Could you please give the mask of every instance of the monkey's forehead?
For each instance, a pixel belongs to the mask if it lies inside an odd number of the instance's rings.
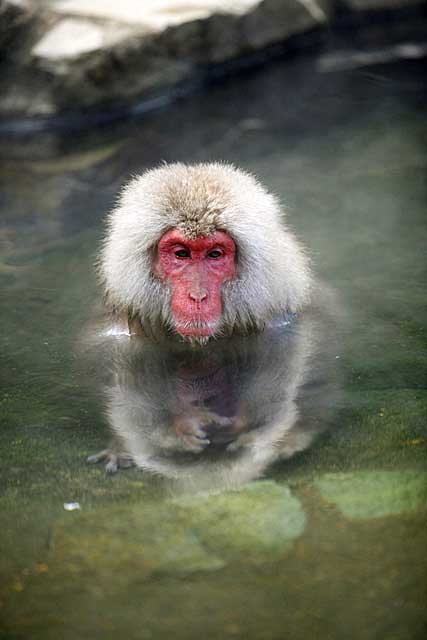
[[[210,235],[221,226],[222,214],[235,199],[231,189],[218,178],[193,172],[184,179],[176,178],[166,183],[163,193],[163,205],[166,215],[175,219],[175,226],[189,238],[193,238]]]
[[[280,206],[276,199],[252,176],[232,167],[214,164],[188,166],[179,164],[166,166],[151,170],[132,180],[123,190],[115,208],[110,214],[108,243],[121,244],[129,249],[130,245],[139,252],[152,249],[167,230],[175,228],[182,232],[188,239],[211,235],[218,231],[226,231],[238,245],[241,256],[249,253],[271,254],[276,244],[283,240],[283,218]]]
[[[166,250],[177,244],[184,244],[192,250],[199,251],[203,251],[218,245],[222,246],[226,251],[235,252],[235,242],[228,233],[218,230],[209,235],[200,235],[195,238],[189,238],[179,230],[175,228],[167,231],[159,240],[159,249],[163,248]]]
[[[221,225],[220,219],[214,218],[205,218],[201,217],[199,220],[189,219],[182,219],[178,221],[175,228],[179,230],[185,238],[193,241],[200,237],[213,236]]]
[[[254,177],[231,166],[213,163],[189,166],[180,164],[168,165],[148,171],[140,176],[135,178],[125,187],[118,205],[121,214],[125,214],[127,210],[136,214],[135,222],[148,223],[148,229],[153,224],[162,224],[167,228],[177,228],[189,238],[211,235],[217,229],[229,229],[229,225],[247,220],[250,225],[255,222],[258,227],[269,220],[271,224],[277,218],[279,209],[275,200]]]

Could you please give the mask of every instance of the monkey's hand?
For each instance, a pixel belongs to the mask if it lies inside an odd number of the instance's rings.
[[[105,449],[96,454],[92,455],[87,458],[87,462],[91,464],[105,463],[105,471],[109,474],[114,474],[120,469],[125,469],[131,467],[134,463],[130,455],[123,453],[119,453],[111,449]]]
[[[209,445],[210,441],[207,437],[204,427],[205,425],[200,422],[197,415],[182,415],[176,417],[174,420],[174,428],[184,450],[195,452],[201,452]]]
[[[198,408],[190,413],[177,416],[174,421],[175,432],[179,437],[184,448],[189,451],[199,452],[203,450],[210,444],[210,440],[207,436],[207,430],[209,426],[215,425],[217,427],[228,426],[233,422],[229,418],[221,416],[209,410]]]

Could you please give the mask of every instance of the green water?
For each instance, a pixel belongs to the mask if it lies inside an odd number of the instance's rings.
[[[140,638],[369,639],[406,640],[424,637],[426,621],[426,359],[424,272],[426,181],[425,71],[420,63],[399,64],[338,74],[320,74],[305,61],[287,65],[282,63],[241,78],[145,120],[91,133],[71,133],[60,139],[49,133],[21,143],[2,143],[0,256],[1,324],[1,453],[0,610],[2,637],[11,639]],[[101,220],[126,176],[164,160],[204,161],[226,159],[253,171],[288,204],[290,222],[310,250],[318,275],[336,291],[339,307],[336,380],[341,388],[334,412],[312,442],[287,460],[273,458],[241,486],[203,486],[203,493],[179,491],[170,477],[134,468],[107,475],[101,465],[87,465],[86,457],[108,446],[111,436],[102,395],[87,382],[97,376],[96,364],[74,348],[98,296],[93,267],[101,232]],[[79,501],[80,511],[64,511],[64,503]]]

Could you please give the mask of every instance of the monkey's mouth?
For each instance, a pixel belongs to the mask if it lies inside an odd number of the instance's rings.
[[[195,339],[207,338],[213,336],[217,331],[219,326],[218,322],[198,320],[192,320],[190,321],[180,321],[175,324],[175,330],[182,336],[186,338]]]

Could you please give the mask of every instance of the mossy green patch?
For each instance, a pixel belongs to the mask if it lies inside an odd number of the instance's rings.
[[[248,485],[237,491],[233,491],[209,497],[197,496],[174,499],[174,504],[189,511],[195,519],[194,526],[210,548],[221,549],[223,554],[232,558],[235,554],[253,554],[258,557],[260,553],[279,553],[290,546],[293,541],[303,533],[306,521],[304,512],[298,499],[292,496],[288,487],[279,485],[272,481],[260,481]]]
[[[299,501],[291,495],[289,489],[268,481],[262,481],[221,495],[186,497],[170,499],[158,505],[151,503],[97,510],[88,514],[80,513],[68,514],[56,531],[54,539],[54,564],[60,569],[73,574],[90,573],[103,574],[103,568],[110,574],[137,570],[141,579],[160,574],[172,575],[220,568],[233,561],[242,561],[257,564],[278,557],[290,548],[294,540],[304,532],[306,518]]]
[[[408,470],[399,472],[385,471],[364,471],[356,473],[333,473],[323,475],[315,481],[315,485],[320,491],[323,498],[337,506],[346,517],[359,519],[378,518],[415,511],[427,506],[427,473]]]

